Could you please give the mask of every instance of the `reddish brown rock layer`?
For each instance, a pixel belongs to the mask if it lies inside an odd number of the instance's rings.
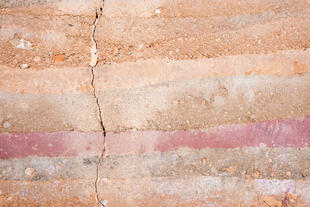
[[[184,147],[195,149],[212,148],[231,148],[254,147],[291,147],[295,148],[308,147],[310,143],[310,118],[308,116],[302,120],[293,120],[269,121],[245,125],[227,126],[222,126],[214,129],[198,130],[156,131],[131,131],[119,133],[108,133],[106,139],[107,155],[135,154],[139,154],[147,152],[164,152],[178,149]],[[94,156],[101,152],[102,147],[103,135],[101,132],[90,132],[86,133],[78,132],[70,132],[54,132],[50,133],[42,132],[27,133],[23,132],[19,133],[0,133],[0,158],[18,158],[30,156],[56,157],[81,156]]]

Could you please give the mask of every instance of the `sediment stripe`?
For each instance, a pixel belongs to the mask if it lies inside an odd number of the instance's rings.
[[[306,179],[310,178],[310,148],[277,148],[255,147],[248,147],[244,148],[225,149],[221,148],[206,148],[198,150],[183,148],[177,150],[162,153],[158,152],[147,153],[139,155],[128,154],[126,155],[110,155],[103,159],[99,169],[99,174],[100,178],[135,178],[154,177],[199,176],[203,175],[210,176],[252,178],[285,179]],[[8,159],[0,160],[0,178],[7,180],[24,180],[41,181],[54,179],[64,179],[95,178],[98,161],[98,157],[90,154],[83,157],[57,157],[53,158],[43,157],[31,157],[15,159]]]
[[[310,49],[305,50],[296,50],[280,51],[272,54],[246,55],[229,56],[216,58],[191,60],[179,60],[153,59],[131,63],[129,62],[102,66],[95,69],[95,86],[97,90],[124,89],[160,84],[171,81],[180,81],[204,79],[216,77],[235,76],[245,76],[253,74],[261,74],[285,76],[308,73],[310,72]],[[56,69],[35,70],[31,69],[23,70],[15,70],[4,68],[0,70],[0,91],[3,92],[38,94],[79,94],[92,92],[91,83],[92,76],[88,68],[74,68],[66,69],[62,68]]]
[[[80,1],[72,0],[34,0],[36,1],[31,0],[27,0],[11,1],[5,0],[0,2],[0,7],[5,9],[0,10],[2,14],[20,14],[27,15],[25,14],[31,15],[44,16],[47,12],[50,16],[55,15],[66,16],[64,15],[71,16],[93,16],[95,11],[100,8],[101,4],[101,0],[78,0]]]
[[[26,94],[75,94],[88,93],[92,92],[91,81],[92,76],[91,72],[88,68],[76,68],[72,69],[57,69],[35,70],[29,69],[25,70],[0,69],[0,92],[8,92]]]
[[[121,88],[124,89],[160,84],[171,81],[178,81],[204,79],[216,77],[235,76],[245,76],[253,74],[261,75],[259,74],[287,76],[306,73],[310,72],[310,49],[305,50],[295,50],[281,51],[270,54],[244,55],[229,56],[209,59],[206,58],[194,60],[180,60],[154,59],[145,60],[134,62],[128,62],[117,64],[106,65],[97,67],[95,71],[96,82],[95,83],[97,90],[104,90]]]
[[[61,157],[63,156],[53,158],[49,157],[31,157],[15,159],[0,159],[0,178],[4,180],[18,180],[22,181],[26,180],[31,181],[46,181],[56,179],[80,179],[78,178],[87,179],[96,179],[96,166],[98,162],[98,158],[97,155],[100,155],[101,151],[96,155],[90,154],[84,154],[84,157]]]
[[[82,16],[78,15],[74,16],[62,16],[45,15],[49,12],[41,8],[41,12],[44,11],[43,16],[30,15],[22,9],[19,14],[0,14],[0,22],[1,26],[0,33],[0,65],[20,70],[20,66],[26,63],[28,67],[34,69],[61,68],[70,67],[68,68],[88,67],[89,65],[90,56],[89,52],[91,45],[90,34],[91,36],[91,24],[93,23],[95,16],[95,11],[93,11],[92,16]]]
[[[54,206],[52,207],[75,206],[96,206],[96,203],[94,187],[94,179],[84,179],[82,180],[55,180],[47,182],[8,181],[0,180],[0,187],[1,191],[0,200],[1,204],[7,206],[20,206],[31,207],[36,206],[47,207]]]
[[[229,55],[267,53],[281,50],[296,49],[304,49],[309,47],[309,28],[310,24],[309,15],[310,4],[305,0],[296,2],[286,0],[282,2],[236,2],[228,1],[206,5],[199,1],[192,2],[163,0],[155,2],[117,1],[107,1],[102,15],[99,19],[95,36],[101,61],[105,63],[113,62],[136,61],[150,58],[155,59],[165,58],[176,59],[189,59],[207,57],[215,57]],[[96,11],[102,6],[102,0],[78,1],[62,1],[53,2],[23,2],[4,2],[5,8],[0,9],[0,21],[2,25],[0,32],[0,64],[12,68],[19,68],[23,63],[34,69],[44,69],[52,67],[87,67],[90,59],[89,51],[91,46],[90,36]],[[20,46],[22,39],[26,44],[25,48]]]
[[[267,22],[248,25],[244,27],[239,25],[241,20],[236,20],[237,25],[235,29],[221,28],[221,24],[218,25],[197,19],[186,18],[182,19],[175,18],[171,19],[162,18],[148,19],[141,18],[140,20],[127,18],[106,20],[102,18],[98,23],[97,28],[98,37],[97,42],[99,46],[99,57],[106,62],[115,62],[134,61],[148,59],[158,59],[165,58],[181,60],[186,59],[195,59],[205,57],[215,57],[231,55],[250,54],[269,53],[281,50],[304,49],[309,48],[310,23],[309,12],[305,11],[306,17],[297,18],[293,17],[272,20]]]
[[[159,206],[210,206],[210,205],[223,207],[226,206],[263,206],[267,203],[281,206],[282,202],[299,206],[309,206],[310,184],[308,180],[277,180],[226,178],[210,177],[199,177],[160,178],[130,179],[105,179],[100,181],[98,190],[100,197],[108,202],[109,206],[148,206],[152,207]],[[95,196],[93,184],[94,180],[56,180],[48,182],[30,182],[0,181],[1,191],[2,191],[1,200],[3,205],[10,206],[15,206],[19,205],[32,207],[36,205],[44,206],[95,206]]]
[[[290,180],[281,181],[277,180],[251,179],[246,180],[237,178],[199,177],[184,177],[182,178],[170,178],[142,179],[102,181],[100,187],[100,197],[109,200],[111,205],[120,206],[179,206],[206,206],[211,205],[222,207],[227,206],[240,206],[263,205],[267,202],[278,201],[277,204],[282,203],[282,200],[287,200],[290,204],[294,202],[303,206],[309,206],[309,185],[308,181]]]
[[[114,132],[124,131],[128,129],[151,130],[204,129],[217,126],[265,121],[270,120],[302,118],[310,114],[310,93],[308,89],[310,85],[310,74],[288,77],[253,75],[242,77],[232,77],[182,81],[170,82],[163,84],[144,87],[98,91],[98,95],[102,113],[103,121],[107,131]],[[29,94],[19,94],[3,92],[0,96],[0,105],[1,123],[0,132],[31,132],[76,131],[100,131],[97,107],[94,97],[92,93],[74,94],[53,94],[49,95]]]
[[[310,7],[309,3],[306,1],[294,1],[285,0],[280,2],[276,1],[257,1],[239,0],[238,2],[229,0],[223,0],[220,2],[216,0],[212,0],[208,1],[208,4],[200,0],[164,0],[158,1],[146,0],[142,2],[135,0],[119,1],[105,0],[104,16],[110,18],[127,16],[132,18],[135,17],[149,17],[157,15],[168,18],[175,17],[195,17],[200,18],[204,17],[225,16],[229,16],[245,14],[258,14],[266,12],[278,12],[282,10],[292,12],[305,9]],[[155,12],[156,9],[161,9],[159,14]]]
[[[165,131],[131,131],[119,133],[109,133],[106,138],[107,146],[107,154],[113,155],[116,154],[128,154],[130,153],[139,154],[147,152],[157,151],[164,152],[177,149],[181,147],[186,147],[194,149],[211,148],[236,148],[260,146],[273,147],[306,147],[310,146],[310,117],[307,117],[302,120],[279,120],[254,123],[246,125],[226,126],[221,126],[217,128],[206,130],[187,130]]]
[[[127,178],[150,177],[166,177],[185,176],[189,175],[196,176],[204,175],[209,176],[232,177],[230,176],[245,178],[251,177],[256,178],[297,179],[305,179],[310,177],[310,148],[275,148],[253,147],[247,148],[236,148],[232,149],[214,148],[208,148],[197,150],[183,148],[178,150],[164,153],[147,153],[139,155],[110,156],[100,167],[99,174],[101,178]]]
[[[99,102],[101,107],[102,115],[106,130],[110,132],[117,132],[131,129],[144,130],[167,130],[190,129],[204,129],[216,126],[246,123],[250,123],[271,120],[301,118],[310,114],[310,74],[289,77],[268,76],[260,75],[253,75],[245,77],[229,77],[177,82],[170,82],[165,84],[129,89],[127,90],[123,89],[102,91],[98,91]]]
[[[165,152],[175,150],[184,147],[193,149],[214,148],[232,148],[255,147],[268,147],[277,148],[281,147],[290,148],[301,148],[310,146],[310,117],[308,116],[301,120],[279,120],[262,122],[245,125],[222,126],[203,130],[186,130],[164,131],[131,131],[119,133],[108,133],[106,137],[106,154],[108,155],[142,154],[146,152]],[[94,156],[101,153],[103,137],[102,132],[84,132],[63,131],[61,132],[36,132],[0,133],[0,159],[19,158],[31,156],[54,157],[81,157]]]
[[[101,131],[100,125],[98,119],[98,111],[95,99],[92,93],[75,95],[47,95],[25,94],[4,93],[0,93],[0,132],[42,132],[65,131]]]
[[[124,16],[111,18],[100,18],[98,24],[98,39],[100,43],[108,42],[109,39],[111,43],[117,44],[137,46],[144,43],[146,48],[148,44],[155,43],[161,45],[175,38],[174,46],[190,41],[196,45],[199,41],[193,41],[192,37],[198,37],[201,41],[200,36],[207,41],[205,37],[210,37],[210,33],[213,35],[217,35],[224,32],[227,35],[232,32],[233,37],[238,36],[238,33],[242,31],[246,31],[248,38],[244,39],[245,43],[249,43],[250,36],[254,36],[253,29],[254,26],[258,26],[264,28],[272,29],[270,26],[275,23],[278,23],[277,28],[285,28],[285,30],[292,30],[286,26],[285,23],[290,24],[295,23],[294,28],[303,34],[308,34],[310,31],[303,31],[300,29],[308,25],[310,16],[307,9],[296,12],[289,13],[281,10],[279,13],[271,12],[267,12],[256,14],[235,15],[231,17],[223,16],[218,16],[211,18],[178,17],[166,18],[160,16],[160,15],[150,18],[129,18]],[[257,37],[261,38],[268,35],[263,29],[257,34]],[[286,37],[291,37],[290,34],[285,34],[283,31],[282,35]],[[298,35],[297,39],[302,37],[303,35],[295,33]],[[271,40],[277,42],[275,37]],[[288,41],[292,41],[292,38],[288,38]],[[217,41],[217,44],[221,44],[221,41]],[[200,45],[206,43],[200,41]],[[305,25],[301,25],[302,21]],[[264,45],[260,43],[260,47]],[[308,7],[310,10],[310,3]],[[121,32],[127,32],[124,34]]]
[[[102,132],[90,132],[86,133],[80,132],[72,132],[65,131],[61,132],[54,132],[50,133],[44,132],[37,132],[27,133],[23,132],[17,133],[0,133],[0,159],[17,158],[31,156],[54,157],[67,157],[72,156],[76,157],[87,156],[95,156],[100,154],[102,149],[103,141],[103,136]]]
[[[190,2],[185,0],[168,0],[154,1],[148,0],[141,2],[134,0],[121,1],[105,0],[104,16],[109,18],[129,16],[130,17],[150,17],[156,15],[155,10],[159,8],[161,9],[160,15],[167,18],[172,17],[203,17],[226,16],[245,14],[255,14],[262,13],[267,11],[272,12],[277,12],[284,10],[288,12],[292,12],[304,9],[309,8],[309,4],[306,0],[294,1],[285,0],[280,2],[274,1],[252,1],[244,0],[236,2],[228,0],[219,2],[215,0],[210,1],[206,4],[199,0],[191,0]],[[38,15],[47,12],[51,15],[86,15],[91,14],[92,16],[94,10],[100,7],[101,0],[80,0],[77,2],[74,0],[64,0],[34,1],[13,1],[4,0],[0,2],[1,8],[6,8],[3,13],[8,12],[12,13],[19,12],[23,9],[29,13]]]

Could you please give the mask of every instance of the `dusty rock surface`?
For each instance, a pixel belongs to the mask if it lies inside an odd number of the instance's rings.
[[[309,159],[310,130],[310,49],[310,2],[306,0],[220,0],[103,0],[1,0],[0,5],[0,206],[58,207],[63,206],[153,206],[258,207],[310,207]]]

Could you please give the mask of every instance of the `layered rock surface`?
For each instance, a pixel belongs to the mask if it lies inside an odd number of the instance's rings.
[[[5,0],[0,3],[0,206],[102,206],[98,201],[109,206],[286,206],[309,206],[310,196],[309,180],[310,108],[310,28],[310,1],[239,0],[206,1],[196,0],[161,0],[155,1],[117,0],[57,0],[47,1],[21,0],[15,1]],[[98,64],[90,68],[92,33],[97,46]]]

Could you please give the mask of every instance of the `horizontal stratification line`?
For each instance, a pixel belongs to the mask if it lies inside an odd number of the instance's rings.
[[[186,147],[195,149],[210,148],[227,148],[250,147],[308,147],[310,143],[310,117],[309,116],[301,120],[278,120],[261,122],[244,125],[221,126],[207,130],[193,130],[155,131],[130,131],[119,133],[115,133],[111,132],[106,134],[107,155],[117,154],[128,154],[130,153],[139,154],[147,152],[164,152],[174,150],[182,147]],[[13,158],[18,158],[30,156],[45,156],[52,157],[65,156],[96,155],[100,154],[101,150],[103,136],[102,132],[77,132],[64,131],[60,132],[38,132],[0,133],[0,158],[4,159]]]

